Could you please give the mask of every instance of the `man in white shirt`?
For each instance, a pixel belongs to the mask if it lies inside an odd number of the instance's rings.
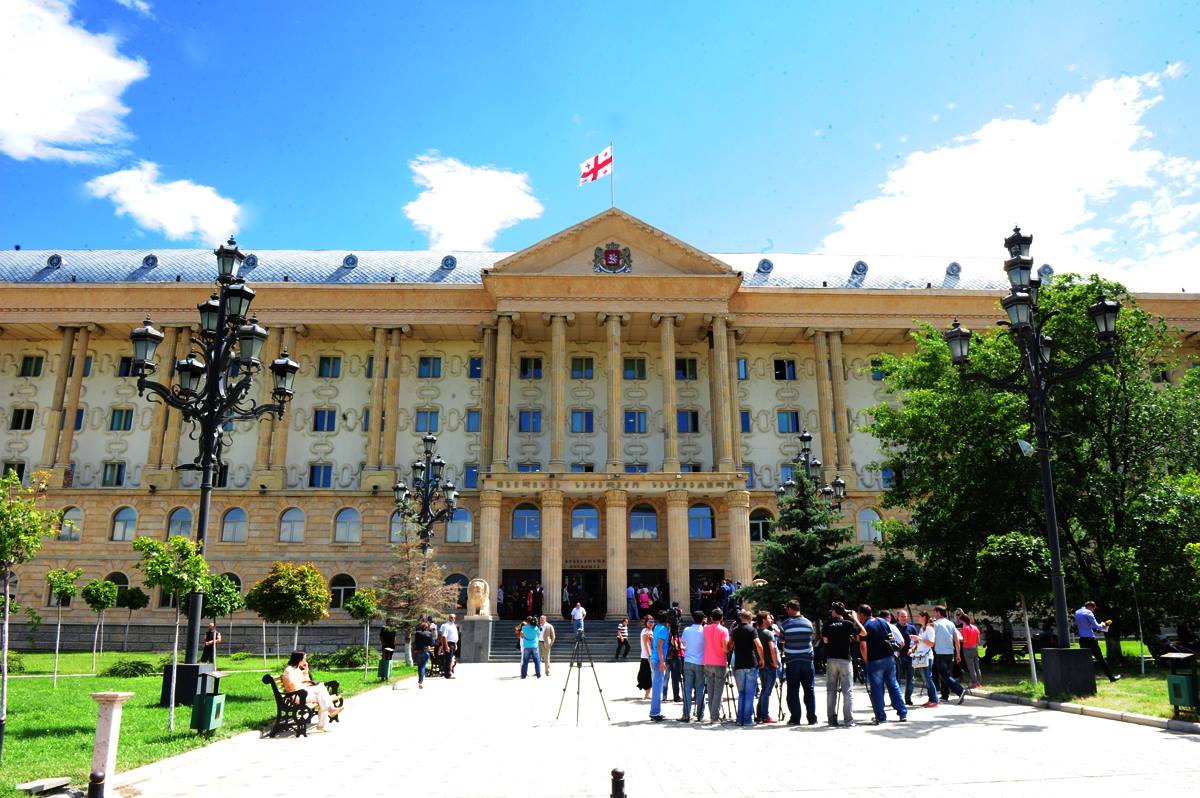
[[[457,626],[455,614],[450,614],[447,620],[439,628],[439,634],[445,639],[446,647],[445,660],[443,668],[444,676],[448,679],[452,678],[457,656],[459,640],[459,630]]]
[[[958,703],[962,705],[965,695],[965,690],[953,676],[952,671],[954,662],[961,662],[961,634],[953,622],[948,619],[946,607],[938,605],[934,609],[936,619],[933,625],[935,634],[934,663],[939,682],[938,687],[941,695],[948,695],[951,691],[959,698]]]
[[[573,623],[574,632],[580,633],[584,631],[584,620],[587,614],[581,603],[577,601],[574,607],[571,611],[571,616]]]

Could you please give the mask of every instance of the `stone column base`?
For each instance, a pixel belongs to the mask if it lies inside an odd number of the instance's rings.
[[[459,660],[463,662],[487,662],[489,658],[494,619],[487,616],[465,616],[460,625]]]
[[[143,470],[141,480],[143,485],[149,490],[163,491],[172,490],[178,487],[178,473],[172,468],[147,468]]]
[[[252,472],[250,483],[251,489],[266,490],[284,490],[287,486],[286,473],[284,469],[257,469]]]
[[[365,470],[361,472],[359,489],[364,491],[371,490],[390,494],[396,481],[396,472],[392,469],[387,468],[376,470]]]
[[[65,465],[54,465],[35,470],[42,471],[47,475],[46,487],[49,489],[60,489],[64,487],[64,481],[69,470],[69,467]]]

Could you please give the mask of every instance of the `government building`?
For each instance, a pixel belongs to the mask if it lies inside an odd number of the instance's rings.
[[[967,279],[958,263],[926,259],[877,277],[866,257],[705,253],[615,208],[517,252],[249,250],[241,274],[258,293],[252,310],[270,333],[264,360],[285,349],[301,366],[285,418],[230,423],[206,551],[214,572],[230,574],[246,590],[278,560],[316,563],[334,593],[331,624],[352,624],[340,606],[356,588],[370,585],[388,571],[391,543],[403,533],[390,490],[433,432],[448,477],[462,489],[452,522],[435,530],[434,556],[457,584],[479,575],[492,587],[541,582],[550,608],[565,586],[589,599],[591,616],[623,614],[628,583],[660,584],[675,600],[702,582],[751,579],[754,553],[776,512],[774,489],[791,476],[803,428],[811,432],[824,483],[840,476],[847,488],[841,511],[863,544],[878,541],[879,497],[893,475],[878,468],[878,444],[860,430],[871,407],[887,399],[874,359],[882,352],[909,351],[916,320],[986,329],[1002,316],[996,301],[1007,292],[999,230],[986,280]],[[166,364],[186,356],[217,271],[210,249],[14,251],[0,253],[0,381],[5,399],[2,463],[27,477],[38,468],[51,473],[50,503],[66,510],[61,533],[17,573],[16,599],[43,611],[51,605],[44,574],[61,565],[126,584],[141,584],[130,542],[136,536],[195,535],[198,475],[174,469],[196,457],[196,443],[178,414],[137,394],[129,333],[147,314],[166,336],[157,359]],[[1138,297],[1143,307],[1193,337],[1200,328],[1200,303],[1194,294],[1154,294]],[[168,597],[155,595],[133,624],[169,624],[175,616]],[[66,617],[88,623],[94,617],[78,599]],[[262,401],[270,401],[270,375],[262,380]]]

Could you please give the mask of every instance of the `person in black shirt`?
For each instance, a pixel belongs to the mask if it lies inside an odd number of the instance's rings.
[[[885,689],[890,696],[893,709],[898,713],[900,722],[906,721],[907,712],[896,677],[896,659],[893,645],[898,645],[893,637],[890,624],[885,619],[872,617],[873,611],[869,605],[864,604],[859,607],[859,617],[867,619],[862,623],[866,634],[860,641],[860,649],[866,664],[872,706],[874,711],[873,723],[877,725],[886,721],[884,693]]]
[[[897,663],[897,676],[903,693],[906,706],[913,706],[912,696],[914,685],[914,675],[910,647],[914,641],[918,632],[917,627],[909,621],[907,610],[901,609],[897,611],[895,624],[906,642],[899,652]]]
[[[204,649],[200,658],[200,662],[204,662],[211,663],[215,662],[215,653],[216,647],[222,640],[220,633],[217,631],[215,622],[210,622],[204,637],[203,649]]]
[[[831,619],[822,627],[822,638],[826,654],[826,677],[827,721],[830,726],[838,726],[837,711],[839,692],[842,698],[843,726],[853,726],[852,707],[853,683],[852,647],[864,633],[853,613],[849,613],[851,619],[847,618],[847,610],[841,602],[835,602],[831,609]]]
[[[436,645],[436,634],[430,627],[430,622],[422,620],[418,625],[417,629],[413,636],[412,645],[414,661],[418,669],[418,687],[422,690],[427,666],[431,657],[430,650]]]
[[[772,724],[776,722],[771,716],[769,711],[770,699],[779,675],[780,661],[779,651],[774,632],[772,631],[773,617],[769,612],[760,611],[756,618],[756,626],[758,630],[758,639],[762,649],[763,663],[760,673],[760,693],[757,706],[756,721],[760,723]]]
[[[381,659],[386,660],[391,660],[395,649],[397,635],[395,629],[387,625],[383,625],[380,629]]]
[[[763,650],[756,631],[751,623],[753,617],[749,611],[742,611],[739,615],[740,624],[732,630],[731,639],[733,646],[733,676],[738,689],[737,716],[737,725],[745,727],[753,727],[754,701],[758,678],[758,672],[763,662]]]

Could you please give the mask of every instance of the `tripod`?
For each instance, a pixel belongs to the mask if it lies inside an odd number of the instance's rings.
[[[724,685],[723,698],[720,716],[720,720],[725,721],[736,719],[737,700],[735,684],[732,675],[732,668],[727,665],[724,676]]]
[[[583,658],[585,654],[592,671],[607,720],[611,721],[603,695],[603,690],[600,684],[592,656],[583,630],[576,631],[571,658],[568,665],[568,672],[561,696],[556,721],[560,717],[567,690],[571,679],[572,669],[579,669],[576,673],[577,694],[576,715],[576,724],[578,727],[580,711]]]

